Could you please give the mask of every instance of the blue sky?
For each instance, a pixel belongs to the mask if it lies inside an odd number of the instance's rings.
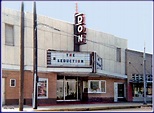
[[[128,49],[135,50],[143,52],[144,46],[144,41],[146,44],[146,52],[149,53],[153,53],[153,2],[151,1],[63,1],[37,1],[36,4],[37,10],[37,14],[42,15],[49,16],[49,17],[57,19],[66,21],[74,24],[75,3],[77,2],[78,4],[78,11],[84,13],[86,16],[86,27],[99,31],[111,34],[121,38],[127,39],[128,41]],[[11,8],[11,9],[20,10],[21,5],[21,1],[2,1],[2,7]],[[32,12],[33,12],[33,1],[24,1],[25,11]]]

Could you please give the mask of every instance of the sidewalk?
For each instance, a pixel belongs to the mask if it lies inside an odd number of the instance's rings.
[[[23,111],[30,112],[45,111],[43,112],[48,111],[89,111],[100,110],[115,109],[131,108],[139,108],[143,106],[143,103],[130,103],[126,102],[124,103],[104,103],[88,104],[73,104],[69,105],[71,104],[67,105],[68,104],[62,105],[58,105],[42,106],[38,106],[38,108],[37,109],[33,109],[32,106],[24,105],[24,107]],[[13,106],[3,106],[2,108],[2,112],[15,112],[19,111],[19,106],[17,105]],[[151,104],[147,104],[146,106],[148,107],[149,105],[149,107],[153,105]]]

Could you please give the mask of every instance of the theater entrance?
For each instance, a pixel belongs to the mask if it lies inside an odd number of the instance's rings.
[[[57,101],[75,101],[80,100],[80,89],[79,85],[80,87],[80,82],[79,77],[65,76],[57,76]]]

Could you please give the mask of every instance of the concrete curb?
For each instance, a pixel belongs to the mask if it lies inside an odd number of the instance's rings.
[[[77,108],[64,108],[50,109],[44,109],[40,110],[42,109],[38,110],[34,110],[37,111],[88,111],[101,110],[115,109],[119,109],[132,108],[140,108],[141,106],[142,105],[137,105],[131,106],[133,105],[129,106],[131,105],[127,106],[114,106],[108,107],[104,106],[98,107],[91,107],[81,108],[83,107]]]
[[[145,105],[141,105],[141,107],[152,107],[152,104],[147,104]]]

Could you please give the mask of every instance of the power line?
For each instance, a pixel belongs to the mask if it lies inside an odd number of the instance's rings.
[[[136,70],[138,74],[142,74],[137,70],[139,69],[135,68],[135,66],[130,62],[128,63],[131,64],[132,67]],[[146,68],[146,72],[149,74],[152,74],[147,70]],[[127,65],[129,66],[131,65]],[[142,66],[142,68],[143,68],[143,67]]]
[[[97,42],[86,38],[86,42],[87,41],[97,44],[105,46],[110,48],[115,49],[118,47],[113,45],[103,43],[101,42]],[[54,28],[54,30],[59,31],[64,33],[69,34],[69,35],[78,37],[78,36],[67,32],[56,28],[46,24],[42,23],[41,23],[38,21],[37,21],[39,25],[41,25],[45,26],[49,28],[53,28],[52,29]],[[14,18],[14,17],[16,17],[16,15],[7,14],[5,13],[1,13],[4,14],[7,16],[10,15],[13,17],[14,19],[19,19],[18,21],[21,19],[18,18]],[[30,19],[26,18],[25,21],[28,21],[32,22],[32,19]],[[120,50],[124,51],[126,50],[122,50],[123,48]],[[32,28],[31,26],[27,26],[27,27],[31,27]],[[19,26],[18,24],[17,26]],[[71,37],[73,38],[75,37]],[[25,27],[26,27],[26,26],[25,25]],[[67,36],[68,36],[68,35],[67,34]]]
[[[60,32],[66,33],[68,36],[68,34],[72,36],[79,37],[78,36],[67,32],[56,28],[46,24],[42,23],[38,23],[38,25],[42,25],[49,28],[53,29]],[[91,40],[86,38],[86,42],[87,41],[101,45],[114,49],[118,48],[116,46],[103,43],[94,41]],[[71,37],[73,38],[75,37]],[[122,47],[122,49],[123,49],[123,48]]]
[[[46,30],[43,31],[48,32],[62,35],[69,37],[74,38],[73,36],[78,36],[73,34],[72,34],[62,30],[55,28],[57,27],[53,27],[49,25],[42,23],[41,24],[38,20],[37,22],[41,25],[44,25],[45,26],[53,29],[54,28],[54,30],[58,31],[60,32],[55,33],[57,32],[46,31],[48,30],[44,31]],[[117,49],[117,46],[112,45],[100,42],[98,42],[91,40],[87,38],[86,37],[86,41],[94,43],[100,45],[104,45],[102,46],[108,47],[115,50]],[[1,12],[3,13],[1,14],[4,14],[6,16],[10,16],[16,20],[17,21],[21,20],[20,19],[18,15],[9,14]],[[32,22],[32,19],[29,19],[27,18],[23,21],[27,21]],[[32,26],[25,25],[25,27],[33,28],[32,27]],[[120,50],[123,52],[125,52],[125,49],[123,48]],[[61,32],[65,33],[67,34],[61,34]],[[18,26],[20,27],[20,25],[15,25]],[[4,23],[6,22],[1,22]]]

